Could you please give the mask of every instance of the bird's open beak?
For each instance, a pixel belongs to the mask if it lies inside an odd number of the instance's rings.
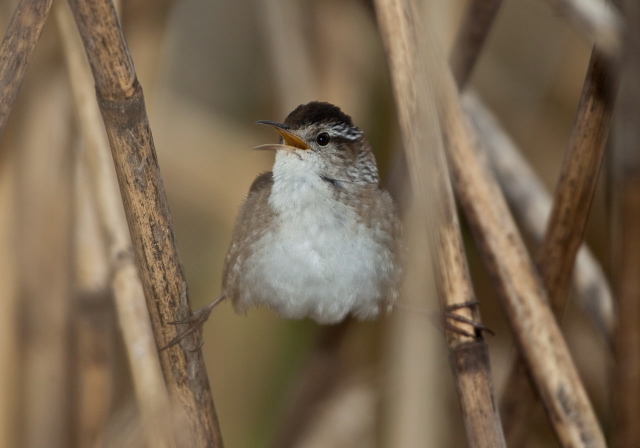
[[[266,150],[289,149],[309,150],[310,148],[306,142],[296,135],[289,131],[288,126],[284,124],[265,120],[258,120],[256,124],[263,124],[271,126],[281,135],[284,141],[284,145],[274,144],[266,144],[255,147],[254,150]]]

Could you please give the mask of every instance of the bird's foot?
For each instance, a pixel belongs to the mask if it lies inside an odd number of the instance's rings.
[[[458,315],[454,311],[464,308],[470,308],[479,305],[479,302],[475,300],[445,307],[444,311],[445,317],[445,327],[449,330],[464,336],[475,338],[481,337],[484,332],[494,335],[494,332],[487,327],[478,322],[476,322],[463,316]],[[449,319],[469,325],[473,328],[474,333],[469,332],[458,327],[449,321]]]
[[[227,297],[225,295],[221,295],[211,303],[197,310],[192,314],[186,318],[178,321],[168,322],[168,324],[175,325],[185,325],[189,326],[186,330],[179,334],[165,345],[158,350],[162,351],[175,345],[182,341],[186,337],[191,334],[202,329],[203,324],[207,321],[214,307]],[[191,351],[196,351],[201,348],[204,342],[201,337],[196,347],[188,350]]]

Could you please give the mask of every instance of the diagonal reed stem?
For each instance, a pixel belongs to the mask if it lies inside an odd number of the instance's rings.
[[[37,44],[52,4],[52,0],[21,0],[13,14],[4,38],[0,47],[0,99],[0,139],[3,133]]]
[[[467,6],[451,53],[449,61],[454,78],[460,90],[464,89],[477,61],[479,55],[481,51],[502,3],[502,0],[472,0]]]
[[[499,182],[511,209],[521,228],[537,242],[541,242],[544,236],[552,205],[552,198],[521,153],[519,149],[489,110],[478,97],[466,92],[464,100],[465,109],[482,143],[482,147]],[[615,308],[612,291],[601,265],[587,246],[583,243],[576,256],[572,283],[579,304],[601,333],[603,338],[610,342],[615,322]]]
[[[160,419],[170,415],[168,396],[159,360],[142,286],[135,263],[133,249],[111,156],[107,137],[95,96],[93,80],[84,52],[82,42],[74,26],[74,20],[68,5],[64,3],[58,3],[53,7],[63,46],[65,60],[76,107],[76,112],[84,142],[89,183],[93,183],[92,191],[108,244],[109,258],[112,274],[110,280],[120,327],[125,344],[139,411],[143,421],[159,423],[147,427],[147,439],[150,446],[161,448],[174,445],[171,426],[160,423]]]
[[[609,127],[613,100],[613,83],[611,74],[605,61],[594,52],[569,150],[564,161],[562,175],[556,193],[556,197],[549,221],[549,225],[537,257],[537,265],[554,312],[557,316],[562,308],[568,291],[573,264],[580,245],[596,183],[598,170],[601,162]],[[534,398],[524,366],[520,364],[512,369],[503,398],[502,409],[508,446],[518,446],[524,442],[524,426],[529,419],[528,414]],[[473,9],[479,9],[482,2],[471,2],[451,58],[454,74],[460,88],[464,86],[471,68],[464,65],[465,60],[471,66],[480,49],[482,41],[476,43],[468,41],[472,31],[464,29],[472,27],[473,22],[469,15]],[[492,16],[486,13],[477,24],[476,36],[486,36]],[[576,8],[568,8],[575,13]]]
[[[443,81],[439,86],[443,105],[443,123],[455,188],[487,266],[497,285],[520,349],[526,360],[543,401],[551,415],[556,433],[565,446],[582,446],[586,443],[595,446],[604,446],[603,436],[560,331],[546,303],[546,297],[497,184],[480,160],[474,149],[475,143],[465,122],[452,80],[447,80],[447,73],[438,73]],[[431,60],[437,71],[438,65]]]
[[[422,61],[433,60],[433,54],[427,54],[427,49],[419,44],[422,31],[413,20],[416,16],[411,9],[410,3],[396,0],[378,0],[375,4],[381,33],[386,51],[404,144],[407,155],[413,189],[423,205],[434,262],[435,276],[444,309],[474,322],[476,326],[465,323],[451,324],[446,334],[469,443],[471,447],[496,447],[505,446],[500,422],[496,410],[490,373],[487,347],[477,329],[480,324],[479,312],[471,284],[440,134],[438,127],[437,106],[432,95],[435,87]],[[463,331],[454,331],[453,325]]]
[[[98,101],[108,135],[140,274],[157,343],[163,346],[177,335],[176,328],[165,323],[179,320],[191,314],[184,273],[177,251],[170,215],[146,113],[143,95],[111,0],[71,0],[70,4],[86,51],[95,81]],[[201,351],[185,349],[181,344],[160,353],[160,360],[169,392],[185,416],[191,438],[190,446],[203,447],[222,447],[222,439]],[[188,338],[183,342],[195,344],[194,338]]]
[[[551,420],[557,435],[563,445],[569,447],[580,447],[584,446],[605,447],[604,438],[590,403],[559,328],[547,303],[546,296],[521,238],[510,214],[498,185],[479,159],[474,147],[474,143],[457,104],[451,104],[446,123],[449,140],[448,148],[455,189],[489,271],[496,284],[520,351],[526,362],[548,413],[553,416]]]
[[[609,63],[594,49],[591,59],[568,150],[564,159],[545,236],[537,254],[536,263],[556,319],[561,319],[566,304],[574,262],[584,233],[610,126],[615,94],[615,83]],[[536,401],[522,366],[513,365],[504,390],[501,408],[505,423],[505,430],[510,446],[521,446],[526,441],[526,424],[530,421],[529,410]]]
[[[613,420],[612,447],[617,448],[640,446],[640,426],[637,418],[640,413],[640,337],[640,155],[639,147],[640,137],[640,61],[638,57],[640,46],[640,4],[635,0],[622,0],[620,4],[625,17],[627,33],[620,68],[620,89],[617,104],[611,175],[612,211],[612,242],[613,276],[618,302],[618,323],[614,336],[614,369],[612,373],[612,414]]]

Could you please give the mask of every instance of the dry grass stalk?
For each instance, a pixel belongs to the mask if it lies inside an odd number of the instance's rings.
[[[446,369],[447,348],[442,342],[441,325],[426,325],[424,317],[415,312],[397,309],[386,322],[382,342],[384,351],[383,364],[384,373],[379,410],[379,447],[434,446],[452,446],[450,428],[458,428],[461,419],[451,420],[449,412],[443,412],[443,403],[450,403],[451,387],[443,387],[443,381],[450,383]],[[427,252],[428,242],[424,227],[422,206],[411,204],[403,215],[404,229],[404,240],[407,251],[405,265],[406,273],[401,292],[401,302],[417,309],[436,309],[438,297],[433,277],[425,274],[425,267],[431,263],[431,257]],[[465,434],[455,433],[456,441],[465,440]],[[405,166],[406,175],[408,179],[408,166]]]
[[[483,143],[483,147],[511,207],[522,227],[538,241],[542,241],[551,209],[551,199],[541,182],[529,167],[517,148],[488,110],[475,96],[467,95],[465,107]],[[578,250],[573,277],[573,285],[579,302],[607,340],[611,337],[615,320],[613,298],[608,282],[600,265],[585,244]],[[517,381],[505,388],[511,390],[524,390],[512,400],[504,400],[502,411],[505,428],[509,428],[507,435],[510,445],[517,446],[523,444],[526,436],[526,428],[532,421],[529,409],[519,404],[520,400],[531,399],[531,390],[524,366],[520,365],[520,371],[512,376],[510,381]]]
[[[2,136],[25,75],[52,4],[52,0],[21,0],[13,14],[4,38],[0,47],[0,99],[0,137]]]
[[[465,109],[482,143],[481,149],[486,155],[512,211],[520,225],[535,241],[539,242],[543,239],[552,204],[552,200],[541,181],[530,167],[519,149],[507,134],[489,109],[485,107],[477,96],[467,93],[464,99]],[[584,243],[578,250],[573,273],[573,287],[579,304],[594,323],[607,341],[611,338],[615,320],[615,310],[612,293],[608,281],[600,264],[588,247]]]
[[[139,410],[143,420],[151,421],[168,412],[169,402],[141,282],[135,264],[132,245],[110,153],[108,141],[98,106],[96,102],[92,76],[84,54],[81,40],[74,26],[72,14],[65,3],[58,3],[55,7],[55,13],[64,49],[64,53],[71,82],[77,114],[86,149],[86,163],[95,196],[100,222],[107,236],[111,277],[111,287],[132,375]],[[169,427],[158,424],[148,435],[150,445],[159,447],[172,445]]]
[[[19,400],[19,392],[15,386],[18,382],[20,359],[19,343],[18,318],[19,298],[17,292],[17,267],[15,261],[15,250],[14,243],[16,224],[15,213],[10,212],[16,209],[15,203],[17,199],[15,190],[16,162],[16,155],[8,151],[0,151],[0,284],[2,288],[0,292],[0,363],[3,367],[0,371],[0,432],[0,446],[7,447],[18,446],[18,414],[16,410]]]
[[[27,119],[22,122],[20,148],[17,171],[17,255],[16,259],[19,278],[21,341],[20,351],[22,360],[19,373],[21,384],[21,442],[18,446],[29,448],[65,448],[71,445],[71,386],[72,375],[70,345],[71,302],[72,298],[72,195],[73,177],[69,118],[71,109],[64,78],[60,70],[54,70],[49,76],[31,84],[24,105]],[[32,132],[37,127],[42,132]]]
[[[616,89],[616,83],[610,61],[603,57],[595,50],[592,54],[576,118],[554,196],[554,200],[545,235],[536,258],[537,264],[553,310],[556,316],[560,317],[566,305],[571,275],[576,254],[581,244],[587,220],[610,127]]]
[[[472,0],[468,5],[465,11],[462,23],[459,28],[451,55],[449,60],[453,76],[460,90],[464,89],[476,63],[498,11],[502,3],[502,0]]]
[[[454,184],[489,269],[499,286],[506,310],[520,346],[529,365],[541,395],[553,419],[558,436],[566,446],[580,446],[587,441],[595,446],[604,446],[604,439],[590,404],[560,332],[545,302],[545,297],[523,243],[509,214],[497,184],[483,165],[474,150],[475,143],[466,124],[452,81],[446,79],[446,73],[442,81],[445,107],[443,112],[445,131],[450,162],[454,176]],[[565,394],[558,394],[559,389],[565,391],[573,401],[568,408]]]
[[[412,184],[419,201],[425,205],[425,217],[435,259],[436,278],[444,308],[451,310],[468,321],[480,324],[478,306],[468,304],[475,300],[468,272],[441,140],[435,101],[431,94],[437,88],[422,61],[434,61],[435,51],[428,55],[425,48],[419,46],[421,31],[412,20],[415,16],[409,3],[393,0],[378,0],[375,4],[382,37],[386,51],[405,149],[407,153]],[[452,320],[451,325],[462,331],[455,331],[448,325],[447,337],[469,443],[472,447],[488,447],[505,446],[493,395],[486,345],[473,325]]]
[[[167,322],[177,321],[191,314],[183,268],[179,259],[166,198],[146,114],[144,100],[122,32],[112,4],[109,0],[98,0],[87,2],[72,0],[70,4],[84,44],[95,81],[98,99],[110,143],[146,299],[157,343],[162,346],[178,335],[178,330]],[[196,335],[160,354],[160,361],[171,396],[186,415],[193,446],[222,446],[222,438],[201,352],[192,348],[198,344]]]
[[[96,211],[92,191],[88,186],[87,175],[80,150],[74,153],[75,160],[74,205],[75,209],[73,250],[74,262],[74,315],[71,323],[74,379],[74,411],[73,425],[76,446],[91,446],[107,423],[114,406],[116,366],[115,319],[111,296],[108,292],[107,283],[108,271],[105,242]]]
[[[450,161],[455,180],[454,185],[487,267],[497,286],[521,353],[524,357],[554,426],[556,433],[564,446],[605,446],[604,438],[559,328],[547,303],[545,295],[527,251],[510,214],[498,185],[480,159],[474,148],[475,144],[458,102],[450,101],[445,122]],[[452,84],[447,90],[448,98],[455,98]]]
[[[613,74],[608,62],[594,50],[592,55],[568,149],[564,159],[545,236],[537,252],[536,263],[552,309],[557,319],[561,319],[566,304],[574,262],[585,229],[610,126],[615,94]],[[501,408],[505,423],[505,431],[509,445],[516,446],[525,443],[529,409],[533,406],[535,399],[523,368],[513,365],[504,390]],[[523,378],[514,378],[517,374]],[[516,359],[515,363],[523,361]]]
[[[614,337],[615,368],[612,379],[613,428],[612,443],[613,448],[640,446],[640,428],[637,418],[640,413],[640,330],[640,201],[640,153],[637,146],[640,141],[640,61],[638,54],[640,43],[640,3],[634,0],[620,1],[623,13],[627,20],[627,33],[620,75],[620,89],[617,106],[614,140],[614,157],[612,169],[613,217],[613,260],[614,278],[618,300],[618,323]]]
[[[548,305],[547,300],[532,263],[507,207],[498,185],[480,159],[474,148],[475,143],[465,122],[452,83],[445,93],[454,101],[449,101],[445,122],[450,161],[455,180],[454,185],[487,267],[497,286],[521,353],[524,357],[554,426],[556,433],[564,446],[605,446],[603,435],[558,326]]]
[[[448,121],[449,152],[456,190],[489,270],[497,285],[508,317],[521,352],[525,358],[542,399],[550,414],[557,434],[564,446],[605,446],[601,431],[559,328],[546,302],[546,298],[525,247],[512,220],[498,186],[487,169],[483,167],[474,151],[469,130],[464,125],[461,112],[455,109]]]

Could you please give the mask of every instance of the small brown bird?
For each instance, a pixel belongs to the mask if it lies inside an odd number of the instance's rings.
[[[191,324],[191,328],[167,345],[172,345],[202,325],[215,305],[228,298],[237,312],[245,312],[254,305],[272,309],[281,317],[294,319],[311,318],[322,324],[337,323],[350,314],[360,319],[371,319],[391,309],[397,298],[401,275],[401,225],[396,208],[390,195],[380,188],[375,158],[361,130],[336,106],[320,101],[298,106],[282,123],[261,120],[257,123],[272,126],[282,137],[281,143],[258,146],[254,150],[276,150],[273,171],[261,174],[254,181],[238,216],[224,268],[222,293],[219,298],[180,323]]]

